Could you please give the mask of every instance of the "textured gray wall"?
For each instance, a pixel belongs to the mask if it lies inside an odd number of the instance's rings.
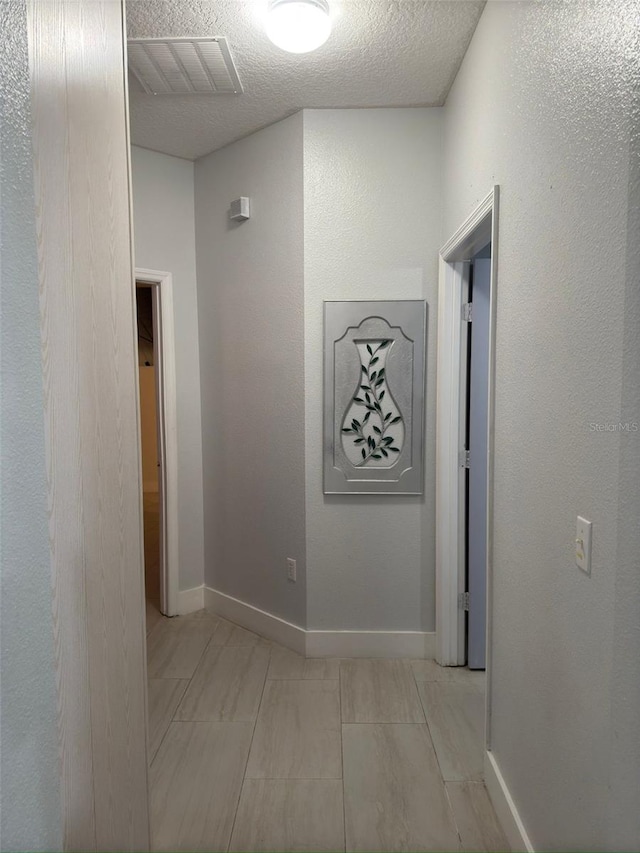
[[[536,850],[639,849],[640,761],[638,519],[640,512],[640,432],[597,430],[590,425],[640,423],[638,399],[638,306],[637,137],[631,138],[632,87],[637,81],[639,2],[490,2],[486,7],[445,107],[445,235],[453,232],[495,182],[501,186],[496,351],[494,597],[492,749]],[[592,577],[582,574],[573,561],[577,514],[593,521]]]
[[[0,561],[1,615],[0,846],[2,850],[61,850],[60,801],[57,750],[50,570],[47,527],[46,485],[35,222],[29,107],[29,90],[25,4],[19,0],[0,4],[0,122],[0,238],[2,383],[1,446],[1,550]]]
[[[207,585],[302,626],[306,623],[304,453],[302,122],[301,112],[199,160],[195,166],[196,232],[203,447],[205,558],[205,580]],[[251,198],[252,218],[241,224],[231,223],[226,215],[231,201],[243,194]],[[294,585],[286,580],[286,557],[297,559],[298,579]]]
[[[416,631],[434,631],[435,565],[435,394],[438,252],[441,239],[441,158],[442,110],[432,109],[314,110],[304,111],[304,193],[306,470],[308,620],[309,629]],[[424,496],[325,496],[322,487],[323,300],[369,300],[373,299],[427,299],[428,309],[425,436]]]

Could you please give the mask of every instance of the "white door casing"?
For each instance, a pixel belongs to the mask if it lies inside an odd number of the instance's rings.
[[[490,746],[491,625],[493,518],[493,440],[495,369],[495,336],[499,187],[495,186],[441,249],[439,273],[436,410],[436,658],[441,665],[454,666],[464,663],[464,613],[459,604],[459,596],[465,589],[464,538],[465,512],[465,478],[460,463],[460,453],[464,448],[464,421],[466,402],[466,334],[462,335],[462,308],[468,288],[469,259],[488,242],[492,243],[489,349],[487,473],[487,720],[486,746]]]

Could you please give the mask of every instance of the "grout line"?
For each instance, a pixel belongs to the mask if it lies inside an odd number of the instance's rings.
[[[279,781],[297,783],[295,782],[310,781],[319,782],[336,783],[341,781],[341,777],[302,777],[269,776],[265,777],[248,777],[243,781],[256,782],[260,782]]]
[[[463,851],[463,844],[460,829],[458,822],[457,816],[450,798],[449,793],[447,786],[447,783],[443,781],[445,796],[447,802],[451,813],[455,829],[458,836],[459,842],[459,849]]]
[[[414,682],[425,720],[426,729],[436,762],[437,767],[445,797],[451,816],[458,839],[459,849],[463,850],[462,840],[457,818],[450,799],[439,758],[435,745],[429,724],[428,714],[423,702],[422,697],[418,688],[418,681],[412,666],[411,669]],[[434,680],[433,682],[422,682],[425,683],[440,683]]]
[[[340,733],[341,755],[342,785],[342,793],[343,807],[342,811],[343,825],[343,830],[344,850],[346,851],[347,840],[346,821],[346,801],[345,782],[344,759],[344,744],[343,729],[344,727],[342,709],[342,662],[340,662],[338,669],[338,691],[340,714]]]
[[[239,787],[239,791],[228,841],[226,849],[229,850],[233,836],[237,819],[238,811],[244,785],[247,780],[246,772],[252,748],[258,721],[263,702],[269,668],[271,663],[272,645],[268,647],[269,656],[265,670],[260,700],[256,714],[250,742],[246,757],[241,783]]]
[[[338,682],[339,684],[339,679],[331,678],[267,678],[266,680],[273,682],[293,682],[291,681],[307,683],[322,682]]]
[[[425,722],[401,721],[381,721],[377,720],[369,721],[347,721],[342,722],[342,725],[364,725],[379,726],[383,725],[396,726],[417,726],[428,727]]]
[[[175,720],[175,716],[189,688],[201,661],[213,638],[213,633],[205,645],[203,650],[193,671],[192,676],[187,679],[182,678],[180,679],[165,677],[165,680],[185,680],[188,682],[170,718],[153,758],[148,766],[150,769],[159,754],[170,727],[173,722],[192,722],[190,721],[181,721]],[[146,688],[148,693],[150,679],[148,675]],[[148,712],[147,726],[149,722],[149,714]],[[148,704],[148,696],[147,698],[147,706]]]

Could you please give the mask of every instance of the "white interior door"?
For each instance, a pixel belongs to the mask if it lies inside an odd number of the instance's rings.
[[[469,379],[469,445],[467,541],[468,621],[467,644],[467,658],[469,669],[484,669],[486,664],[487,511],[487,461],[488,439],[489,359],[491,261],[491,244],[474,256],[473,264],[471,298],[472,308]]]

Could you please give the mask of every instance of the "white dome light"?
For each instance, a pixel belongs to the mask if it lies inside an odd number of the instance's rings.
[[[331,31],[331,22],[329,14],[329,5],[327,0],[270,0],[265,29],[270,40],[278,47],[290,53],[306,53],[316,49],[325,43]]]

